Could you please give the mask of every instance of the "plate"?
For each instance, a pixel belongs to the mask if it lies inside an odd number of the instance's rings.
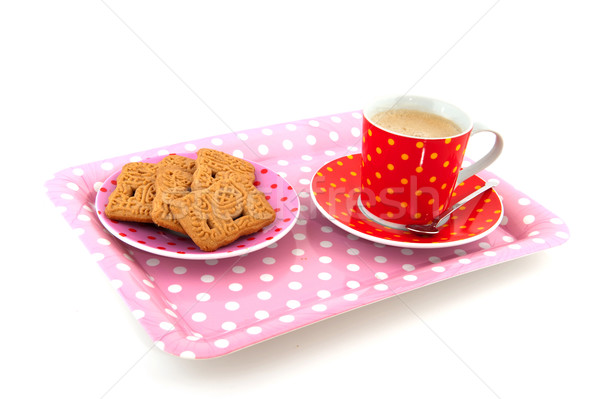
[[[318,210],[335,225],[359,237],[378,243],[392,246],[414,248],[440,248],[461,245],[481,239],[496,229],[502,220],[503,208],[501,199],[493,189],[486,192],[455,211],[446,225],[434,236],[422,236],[407,231],[395,229],[381,225],[365,216],[357,206],[360,190],[360,178],[361,154],[354,154],[332,160],[321,167],[315,174],[311,182],[311,196]],[[485,184],[484,180],[475,175],[458,185],[453,194],[457,201]]]
[[[299,200],[293,187],[283,178],[273,171],[255,162],[249,161],[255,168],[255,186],[264,193],[269,203],[276,212],[276,219],[272,224],[253,234],[241,237],[229,245],[220,248],[213,252],[205,252],[198,248],[190,238],[176,232],[151,224],[130,222],[114,221],[106,217],[104,212],[110,195],[116,187],[116,180],[121,171],[117,171],[107,178],[98,191],[95,202],[98,218],[106,229],[116,238],[134,247],[151,253],[173,258],[198,260],[219,259],[244,255],[264,248],[274,243],[286,235],[293,227],[299,217]],[[145,159],[141,162],[157,163],[165,156],[158,156]],[[196,154],[178,154],[190,158],[194,158]]]

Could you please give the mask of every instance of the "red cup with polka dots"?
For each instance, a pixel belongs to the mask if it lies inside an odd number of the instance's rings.
[[[501,136],[496,132],[485,129],[474,129],[472,121],[468,115],[455,106],[436,99],[406,95],[408,96],[388,97],[374,102],[363,110],[361,182],[361,191],[358,202],[358,207],[366,216],[387,227],[403,229],[406,224],[425,224],[430,222],[451,204],[455,186],[490,165],[501,154],[503,143]],[[437,115],[451,121],[458,127],[460,132],[452,131],[445,137],[416,137],[400,133],[381,127],[374,122],[374,116],[381,112],[394,109],[415,110]],[[464,156],[470,137],[483,132],[495,135],[494,145],[486,155],[469,166],[461,169]]]

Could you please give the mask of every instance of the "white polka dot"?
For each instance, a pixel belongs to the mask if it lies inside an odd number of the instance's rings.
[[[212,144],[216,146],[221,146],[223,144],[223,140],[220,138],[216,137],[212,139],[211,140],[211,144]]]
[[[432,256],[428,258],[429,262],[434,263],[440,263],[442,261],[441,258],[440,258],[436,256]]]
[[[413,271],[415,270],[415,266],[411,264],[403,264],[402,266],[403,270],[408,271],[408,272]]]
[[[228,288],[232,291],[237,292],[237,291],[241,291],[243,287],[240,283],[231,283]]]
[[[295,282],[290,282],[288,285],[289,288],[293,290],[300,290],[302,288],[302,284],[299,282],[293,281]]]
[[[321,241],[320,244],[321,247],[325,248],[329,248],[333,246],[332,242],[328,241]]]
[[[358,299],[358,295],[354,293],[348,293],[350,294],[345,294],[343,297],[344,300],[351,301],[356,301]]]
[[[215,279],[215,277],[211,275],[205,275],[201,276],[200,280],[205,283],[212,283]]]
[[[269,300],[272,296],[272,294],[270,292],[266,291],[261,291],[257,293],[257,297],[261,300]]]
[[[238,158],[244,159],[244,154],[242,150],[237,149],[232,152],[232,155]]]
[[[375,285],[373,288],[378,291],[384,291],[388,289],[389,287],[385,284],[382,283]]]
[[[319,257],[319,262],[326,264],[328,264],[332,262],[332,258],[327,256],[323,256]]]
[[[195,359],[195,353],[191,351],[187,350],[180,353],[179,357],[186,359]]]
[[[332,276],[330,273],[326,272],[322,272],[318,274],[318,278],[321,280],[329,280],[333,277]]]
[[[142,291],[139,291],[135,293],[136,298],[137,298],[141,300],[148,300],[150,299],[150,295],[146,292]]]
[[[109,162],[105,162],[101,164],[101,169],[106,170],[104,171],[109,171],[113,169],[114,167],[112,163]]]
[[[356,248],[348,248],[346,252],[350,255],[355,256],[359,254],[361,252]]]
[[[404,280],[409,281],[415,281],[417,280],[417,276],[413,275],[406,275],[402,278],[404,278]]]
[[[260,276],[260,280],[265,281],[263,282],[268,282],[273,281],[274,277],[273,275],[269,274],[263,274]]]
[[[286,323],[294,322],[295,318],[293,315],[284,315],[280,317],[279,316],[279,321]]]
[[[435,266],[430,269],[433,271],[439,273],[444,272],[446,269],[442,266]]]
[[[293,272],[297,272],[295,273],[302,272],[304,270],[303,266],[295,264],[295,265],[290,266],[290,270]]]
[[[262,144],[258,146],[258,152],[262,155],[267,155],[269,151],[268,145]]]
[[[361,135],[361,130],[359,128],[355,127],[352,127],[350,131],[352,136],[355,137],[360,137]]]
[[[246,332],[251,335],[256,335],[261,333],[262,332],[262,328],[258,326],[252,326],[247,329]]]
[[[311,307],[313,311],[319,312],[323,312],[323,311],[327,310],[327,306],[324,304],[316,304]]]
[[[306,141],[309,145],[313,146],[315,145],[317,141],[315,137],[316,136],[311,135],[307,135],[306,137]]]
[[[234,322],[230,321],[225,321],[227,322],[222,323],[221,328],[226,331],[230,331],[235,330],[237,326]]]
[[[279,160],[277,161],[278,165],[282,166],[286,166],[290,163],[286,160]]]
[[[207,319],[207,315],[205,313],[201,312],[196,312],[191,315],[192,320],[196,322],[202,322],[206,320]]]
[[[550,222],[554,224],[561,225],[565,223],[560,219],[558,218],[553,218],[549,220],[552,221]]]
[[[282,143],[284,149],[289,150],[293,149],[294,145],[292,141],[288,139],[285,139]]]
[[[257,319],[261,320],[265,319],[269,317],[269,313],[265,310],[258,310],[260,311],[256,311],[254,315]]]
[[[114,279],[110,281],[111,286],[115,289],[118,289],[122,287],[123,286],[123,282],[122,281],[117,279]]]
[[[117,263],[116,266],[117,269],[123,271],[130,271],[131,269],[132,268],[128,265],[123,263]]]
[[[173,324],[169,322],[161,322],[159,325],[160,328],[166,331],[171,331],[175,328]]]
[[[347,267],[348,270],[353,272],[358,271],[360,270],[360,266],[356,264],[348,264]]]
[[[531,200],[528,198],[519,198],[518,201],[519,204],[524,206],[529,205],[531,204]]]
[[[136,309],[132,311],[132,314],[137,321],[145,316],[145,312],[144,311],[139,309]]]
[[[269,136],[273,134],[273,131],[271,129],[267,128],[263,128],[262,131],[263,134]]]
[[[304,255],[305,251],[301,249],[297,248],[291,251],[292,254],[296,256],[300,256]]]
[[[339,139],[339,135],[336,131],[332,131],[329,133],[329,137],[332,141],[337,142]]]
[[[374,258],[375,262],[380,263],[385,263],[387,262],[387,258],[383,256],[377,256]]]
[[[72,170],[72,173],[77,176],[83,176],[84,172],[83,169],[79,168],[76,168]]]
[[[151,266],[152,267],[156,266],[161,263],[160,262],[159,260],[155,258],[151,258],[146,261],[147,266]]]
[[[287,130],[291,131],[295,131],[297,130],[297,126],[293,124],[286,124],[286,126],[285,126]]]
[[[289,300],[286,302],[286,306],[291,309],[299,308],[301,305],[301,303],[297,300]]]
[[[329,298],[331,295],[330,291],[326,290],[320,290],[317,292],[317,296],[322,299]]]
[[[214,342],[214,345],[219,348],[225,348],[229,346],[229,341],[226,339],[219,339]]]
[[[179,275],[185,274],[187,272],[187,268],[182,266],[178,266],[174,268],[173,269],[173,273]]]
[[[275,263],[276,262],[275,258],[271,257],[266,257],[262,259],[263,263],[268,264],[266,265],[271,265]]]
[[[237,274],[240,274],[245,273],[246,269],[244,266],[236,266],[232,268],[232,271]]]
[[[346,282],[346,286],[351,289],[355,289],[360,287],[360,283],[357,281],[353,280]]]
[[[182,291],[182,286],[178,284],[173,284],[169,286],[168,287],[168,291],[172,293],[178,293]]]
[[[377,278],[379,280],[383,280],[388,278],[388,274],[384,272],[376,272],[375,274],[375,278]]]
[[[199,302],[204,302],[209,301],[211,297],[209,293],[201,292],[196,295],[196,300],[201,301]]]
[[[523,223],[528,225],[529,224],[533,223],[535,220],[535,216],[531,215],[526,215],[523,219]]]

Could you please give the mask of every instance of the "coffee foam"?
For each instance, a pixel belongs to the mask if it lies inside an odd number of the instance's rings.
[[[430,138],[439,138],[450,137],[462,133],[460,127],[450,120],[435,114],[417,110],[399,109],[392,109],[375,114],[372,119],[375,124],[384,129],[396,133],[415,137]]]

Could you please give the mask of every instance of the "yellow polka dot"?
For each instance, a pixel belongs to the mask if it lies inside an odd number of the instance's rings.
[[[419,148],[423,148],[424,144],[424,143],[420,141],[416,143],[416,147]]]
[[[443,167],[448,167],[449,165],[449,161],[445,161],[443,164]]]
[[[401,159],[403,160],[407,160],[409,157],[408,155],[404,153],[404,154],[401,155]]]
[[[372,160],[372,158],[370,154],[367,154],[367,160],[370,161]]]
[[[431,159],[436,159],[438,156],[438,154],[436,153],[432,153],[430,156]]]
[[[442,184],[441,189],[443,190],[447,187],[447,183],[443,183],[445,184]]]
[[[402,208],[406,208],[408,207],[408,203],[404,202],[403,202],[400,204]]]
[[[461,149],[461,144],[458,144],[456,147],[456,151],[459,151],[460,147]]]
[[[448,138],[446,139],[445,140],[445,144],[448,144],[452,141],[450,140],[452,139]]]
[[[353,171],[352,171],[349,173],[353,176],[357,176],[357,172]]]
[[[422,215],[423,214],[416,212],[418,213],[415,213],[413,218],[416,219],[420,219]]]
[[[402,178],[401,181],[402,184],[408,184],[408,180],[406,178]]]
[[[378,179],[381,179],[382,176],[380,172],[376,172],[375,175]]]
[[[342,166],[343,166],[343,163],[341,161],[337,161],[337,165]]]
[[[368,185],[371,185],[371,182],[369,178],[367,178],[366,181]]]
[[[368,135],[371,136],[372,136],[372,132],[369,128],[368,130]]]
[[[433,198],[429,200],[428,203],[429,205],[433,205],[433,204],[435,201]]]
[[[423,171],[423,167],[419,166],[414,170],[418,173],[421,173]]]
[[[380,154],[382,153],[382,149],[379,147],[377,147],[376,150],[377,153]]]
[[[395,144],[394,140],[390,138],[389,140],[388,138],[388,143],[389,145],[393,145]]]
[[[435,182],[437,178],[434,176],[433,176],[428,180],[432,183]]]
[[[388,211],[387,214],[388,217],[391,218],[395,215],[393,213]]]
[[[420,196],[424,193],[420,190],[416,190],[418,191],[415,191],[415,195],[418,196]]]
[[[393,194],[393,190],[390,188],[389,188],[386,190],[388,194]]]
[[[394,170],[394,165],[390,163],[390,164],[387,165],[387,167],[390,171],[393,170]]]

